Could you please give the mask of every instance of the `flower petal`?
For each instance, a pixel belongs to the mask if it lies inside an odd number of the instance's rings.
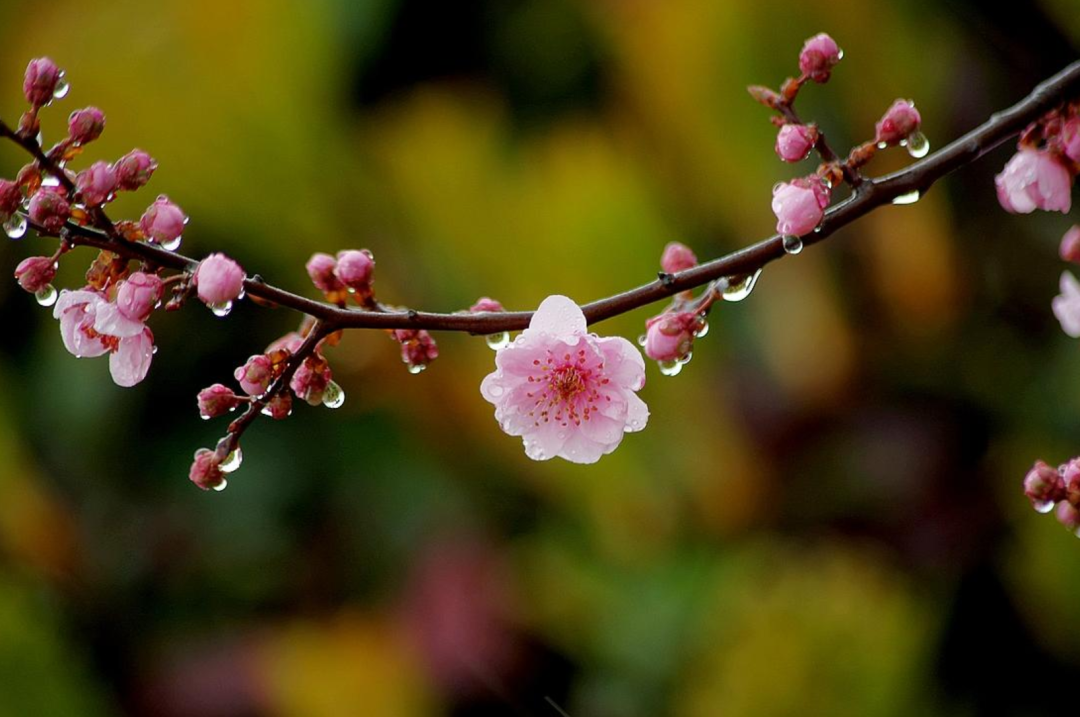
[[[97,309],[93,327],[96,332],[107,335],[122,338],[137,336],[146,328],[144,323],[126,317],[115,304],[107,302],[100,302]]]
[[[143,333],[136,336],[121,339],[117,350],[110,355],[110,372],[115,383],[120,386],[127,387],[133,386],[144,379],[149,369],[153,355],[153,337],[149,329],[144,329]]]
[[[547,296],[532,317],[528,332],[542,332],[558,337],[565,337],[575,334],[585,334],[587,325],[583,312],[577,304],[567,297],[559,295]]]

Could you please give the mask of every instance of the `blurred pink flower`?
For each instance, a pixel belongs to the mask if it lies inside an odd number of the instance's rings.
[[[1012,213],[1029,213],[1037,208],[1048,211],[1056,210],[1065,213],[1071,208],[1071,194],[1072,178],[1066,166],[1049,152],[1031,149],[1021,149],[1009,161],[995,179],[999,201],[1002,207]]]
[[[1074,338],[1080,338],[1080,284],[1070,272],[1063,272],[1060,281],[1061,294],[1052,299],[1052,311],[1058,319],[1065,333]]]
[[[481,385],[482,396],[495,406],[495,418],[506,433],[522,437],[526,453],[533,460],[545,460],[557,456],[576,463],[591,463],[616,449],[626,432],[639,431],[645,427],[649,414],[647,406],[635,393],[643,387],[645,380],[644,361],[639,351],[628,341],[620,337],[603,338],[587,333],[586,320],[580,308],[569,298],[557,295],[546,298],[535,313],[529,327],[510,344],[496,353],[496,371],[486,376]]]

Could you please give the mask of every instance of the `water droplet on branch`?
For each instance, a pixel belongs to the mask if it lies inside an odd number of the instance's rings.
[[[927,138],[922,132],[917,131],[908,137],[907,142],[907,152],[914,158],[921,158],[926,156],[929,152],[930,148],[930,144]]]
[[[734,302],[741,301],[751,294],[761,273],[761,269],[757,269],[753,274],[727,278],[728,284],[727,288],[722,291],[721,296],[725,301]]]
[[[900,195],[899,195],[892,200],[892,204],[897,205],[907,205],[916,203],[921,197],[919,190],[913,190],[913,191]]]
[[[238,446],[220,463],[219,467],[222,472],[227,473],[233,472],[240,467],[243,459],[242,449]]]
[[[799,254],[803,249],[803,242],[800,237],[793,235],[784,235],[782,238],[783,248],[786,253],[792,255]]]
[[[497,351],[509,345],[510,341],[510,336],[509,332],[504,332],[497,334],[486,335],[485,340],[489,348]]]

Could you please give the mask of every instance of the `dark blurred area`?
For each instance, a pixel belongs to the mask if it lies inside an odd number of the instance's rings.
[[[746,301],[716,307],[691,364],[673,379],[648,366],[650,424],[593,467],[527,460],[519,440],[502,434],[477,389],[494,356],[481,338],[440,334],[441,357],[421,376],[406,373],[394,344],[379,332],[353,332],[327,354],[347,398],[339,410],[301,406],[284,422],[259,421],[244,438],[244,463],[223,493],[201,493],[186,478],[192,453],[223,435],[226,419],[199,421],[194,396],[300,322],[298,316],[241,303],[225,321],[196,305],[151,320],[159,348],[147,381],[130,390],[113,386],[104,360],[76,360],[64,351],[54,319],[11,281],[0,284],[0,318],[8,328],[0,359],[0,716],[522,715],[526,717],[1060,715],[1076,710],[1069,686],[1080,678],[1080,543],[1024,499],[1019,480],[1037,456],[1056,464],[1080,451],[1080,354],[1049,311],[1062,268],[1056,243],[1074,217],[1006,215],[996,201],[992,179],[1011,154],[1007,147],[945,179],[915,205],[883,208],[809,250],[768,267]],[[106,111],[108,128],[74,168],[143,147],[161,163],[149,187],[112,205],[112,218],[135,218],[162,192],[191,214],[183,249],[195,257],[222,250],[273,282],[314,297],[302,265],[312,252],[368,247],[377,259],[376,290],[385,302],[452,312],[487,294],[518,310],[561,292],[583,303],[650,280],[666,241],[681,240],[708,259],[772,233],[769,187],[815,166],[785,167],[772,152],[775,129],[744,89],[795,74],[802,40],[827,30],[846,51],[829,84],[806,87],[798,105],[840,151],[865,139],[894,98],[914,98],[934,147],[963,134],[1077,57],[1080,22],[1073,0],[1042,0],[1019,9],[968,2],[725,3],[696,0],[423,0],[52,3],[9,0],[0,5],[0,118],[17,121],[25,62],[47,54],[65,68],[73,90],[43,117],[46,143],[60,139],[69,111],[93,103]],[[53,250],[52,239],[0,243],[3,266]],[[636,338],[654,307],[599,324],[598,332]],[[76,288],[92,255],[83,249],[64,258],[59,283]],[[887,173],[912,161],[900,150],[879,155],[869,173]],[[2,146],[0,176],[13,177],[26,158]]]

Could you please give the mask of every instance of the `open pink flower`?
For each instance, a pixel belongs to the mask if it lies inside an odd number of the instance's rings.
[[[995,179],[999,201],[1002,207],[1012,213],[1029,213],[1037,208],[1048,211],[1056,210],[1066,213],[1070,210],[1072,178],[1068,170],[1062,162],[1049,152],[1025,148],[1017,152],[1009,161]]]
[[[125,387],[133,386],[145,378],[153,356],[154,348],[152,332],[142,322],[130,319],[123,315],[114,304],[108,302],[98,293],[88,290],[67,291],[63,290],[55,304],[53,314],[60,322],[61,333],[65,348],[77,358],[94,357],[109,353],[110,372],[115,384]]]
[[[1058,319],[1065,333],[1074,338],[1080,338],[1080,282],[1068,271],[1062,273],[1060,284],[1061,293],[1052,300],[1052,311]]]
[[[626,432],[639,431],[645,427],[649,414],[647,405],[635,394],[645,383],[644,361],[638,350],[628,341],[620,337],[603,338],[587,333],[586,320],[580,308],[570,298],[555,295],[544,300],[534,315],[529,327],[510,344],[496,353],[496,370],[484,378],[481,387],[482,396],[495,406],[495,418],[506,433],[523,438],[526,454],[536,461],[558,456],[575,463],[594,463],[602,456],[615,450]]]

